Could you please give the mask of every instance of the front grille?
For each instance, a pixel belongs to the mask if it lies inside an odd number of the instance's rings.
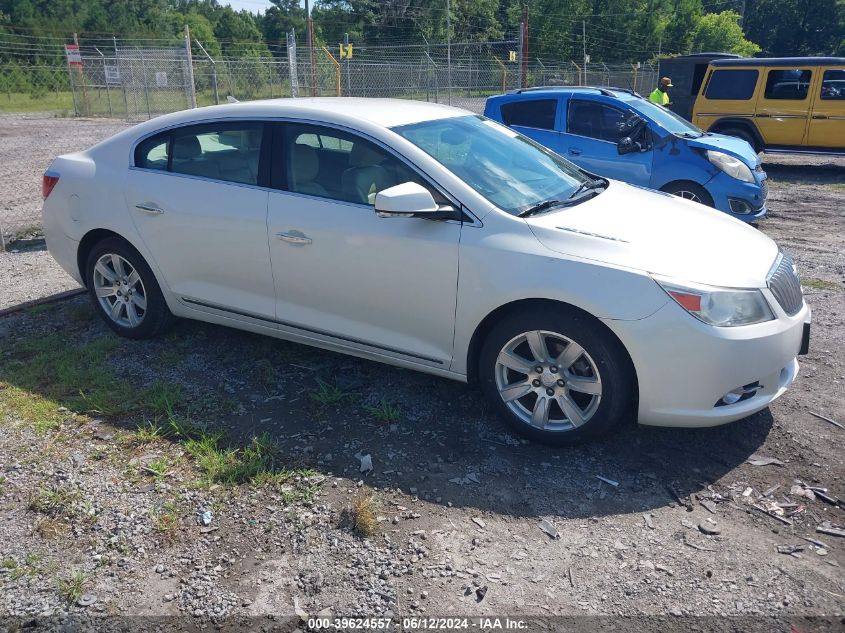
[[[799,312],[803,304],[803,296],[799,278],[796,272],[791,255],[781,251],[767,279],[767,285],[780,306],[788,315],[793,316]]]
[[[761,198],[762,202],[760,206],[762,207],[765,203],[768,197],[769,192],[769,188],[768,177],[761,182]]]

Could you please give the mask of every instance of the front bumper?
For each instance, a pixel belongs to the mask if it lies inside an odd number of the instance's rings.
[[[768,213],[766,205],[766,199],[768,194],[767,177],[765,173],[754,172],[755,182],[751,183],[743,182],[729,176],[723,172],[720,172],[705,185],[713,199],[715,208],[745,222],[755,222],[766,217]]]
[[[628,350],[636,369],[639,388],[639,422],[645,425],[683,427],[708,427],[735,421],[763,409],[787,390],[799,372],[797,359],[804,336],[804,324],[810,320],[810,312],[806,303],[794,318],[777,311],[778,318],[770,322],[732,328],[713,327],[698,321],[671,300],[653,315],[638,321],[603,320],[617,335]],[[753,395],[733,404],[716,404],[729,392],[758,382]]]

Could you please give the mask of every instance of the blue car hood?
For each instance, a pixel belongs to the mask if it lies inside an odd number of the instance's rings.
[[[753,170],[758,166],[760,162],[757,154],[748,142],[742,139],[736,137],[713,133],[708,133],[701,137],[685,139],[690,147],[699,148],[705,150],[713,150],[723,152],[741,160]]]

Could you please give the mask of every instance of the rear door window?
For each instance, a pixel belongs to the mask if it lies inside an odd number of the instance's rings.
[[[168,167],[169,146],[170,134],[168,131],[148,138],[139,143],[135,151],[135,166],[141,168],[166,171]]]
[[[620,110],[605,104],[593,101],[578,99],[570,99],[567,120],[567,131],[571,134],[616,143],[620,137],[620,124],[624,122],[626,118],[625,114]]]
[[[845,69],[831,69],[824,72],[820,94],[821,100],[845,100]]]
[[[712,72],[705,91],[705,98],[716,100],[748,100],[753,96],[759,74],[758,70],[742,69],[717,69]]]
[[[257,184],[260,154],[263,132],[263,124],[259,122],[225,122],[190,126],[174,130],[170,145],[170,170],[174,173],[204,177],[211,179],[244,184]]]
[[[555,129],[558,99],[534,99],[527,100],[512,101],[501,106],[502,119],[505,125],[512,126],[512,125],[551,130]]]
[[[784,70],[769,70],[767,77],[764,95],[765,99],[772,100],[803,100],[807,98],[812,74],[810,70],[800,69],[788,69]]]

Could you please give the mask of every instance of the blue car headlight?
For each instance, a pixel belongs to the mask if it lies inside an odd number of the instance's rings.
[[[751,169],[742,161],[734,157],[722,152],[711,150],[707,150],[706,155],[709,161],[715,166],[728,175],[739,180],[746,182],[753,183],[754,179]]]

